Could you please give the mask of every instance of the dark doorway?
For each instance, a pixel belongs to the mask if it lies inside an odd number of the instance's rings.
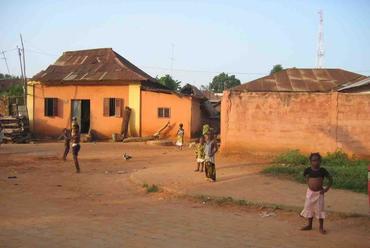
[[[77,121],[80,127],[80,132],[83,133],[88,133],[88,132],[90,128],[90,100],[72,100],[72,106],[71,104],[72,110],[72,117],[76,117],[77,119]]]

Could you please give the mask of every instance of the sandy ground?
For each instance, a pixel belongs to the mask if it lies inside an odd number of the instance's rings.
[[[193,152],[187,149],[181,153],[172,147],[164,147],[139,144],[114,144],[108,143],[82,144],[80,159],[82,174],[75,174],[71,157],[66,163],[60,160],[63,148],[61,143],[27,145],[1,145],[0,150],[0,247],[318,247],[368,247],[369,241],[368,235],[369,221],[368,217],[346,218],[334,217],[327,220],[328,235],[319,235],[316,224],[313,231],[307,232],[299,231],[299,227],[304,224],[304,220],[298,217],[295,213],[280,211],[269,217],[261,217],[262,210],[232,206],[220,207],[174,196],[166,193],[146,193],[142,187],[131,180],[133,174],[157,168],[161,170],[165,164],[184,166],[184,161],[193,161]],[[230,163],[248,163],[256,165],[249,170],[258,170],[258,161],[253,159],[227,158]],[[126,161],[121,158],[124,151],[133,156],[132,160]],[[187,166],[192,170],[193,164]]]

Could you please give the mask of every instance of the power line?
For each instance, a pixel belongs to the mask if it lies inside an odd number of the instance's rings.
[[[204,73],[208,73],[212,74],[226,72],[224,73],[233,74],[237,74],[254,75],[266,75],[266,73],[258,72],[236,72],[218,71],[214,71],[200,70],[184,69],[176,68],[178,69],[172,68],[161,67],[151,66],[142,66],[140,67],[151,69],[155,69],[167,71],[172,71],[170,70],[176,71],[187,72]]]
[[[6,52],[2,51],[1,50],[3,57],[2,59],[4,60],[9,76],[10,75],[10,71],[9,68],[5,54],[5,53]]]
[[[31,52],[39,54],[48,56],[53,57],[58,56],[57,54],[53,54],[48,52],[44,52],[40,50],[32,48],[32,49],[29,48],[25,49],[29,52]]]
[[[13,49],[1,50],[5,53],[15,51],[18,49],[16,48],[11,48]]]

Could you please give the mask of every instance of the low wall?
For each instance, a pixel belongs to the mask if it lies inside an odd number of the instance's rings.
[[[221,148],[223,152],[235,152],[239,153],[244,151],[255,152],[279,152],[291,149],[299,149],[306,153],[319,151],[323,153],[335,151],[338,147],[351,154],[370,156],[370,95],[331,93],[301,93],[279,92],[232,92],[226,91],[222,100],[221,111]]]

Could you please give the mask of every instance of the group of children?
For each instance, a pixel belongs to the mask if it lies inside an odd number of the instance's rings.
[[[300,215],[308,219],[308,224],[300,230],[312,230],[313,218],[316,217],[319,221],[319,229],[322,234],[325,234],[324,223],[325,216],[324,207],[324,195],[330,188],[333,182],[332,177],[326,169],[320,166],[321,162],[321,155],[318,153],[312,153],[309,158],[311,166],[305,169],[303,175],[306,179],[306,182],[308,186],[304,207]],[[212,182],[216,182],[215,155],[219,149],[212,130],[206,127],[207,128],[203,128],[203,134],[196,145],[196,166],[195,172],[205,172],[206,179]],[[63,158],[65,161],[70,149],[70,143],[72,143],[72,148],[73,158],[77,173],[80,173],[80,169],[78,161],[78,155],[80,148],[80,137],[79,126],[75,118],[73,118],[72,125],[72,133],[68,129],[64,129],[63,135],[65,147]],[[182,149],[184,144],[184,131],[183,124],[180,124],[177,134],[177,139],[176,144],[180,150]],[[324,188],[324,180],[326,177],[329,181],[327,186]]]
[[[321,155],[318,153],[312,153],[309,157],[310,165],[312,165],[304,170],[303,175],[305,177],[308,187],[304,207],[300,215],[308,220],[308,224],[301,229],[302,231],[312,230],[313,218],[316,217],[319,221],[319,229],[320,233],[325,234],[324,223],[325,216],[324,205],[324,194],[329,190],[332,185],[333,181],[332,177],[326,169],[321,166]],[[218,146],[213,133],[206,125],[203,129],[203,134],[199,139],[199,143],[196,144],[196,167],[195,172],[201,172],[205,171],[206,178],[210,181],[215,182],[216,180],[215,155],[218,150]],[[184,143],[184,132],[183,125],[180,123],[177,135],[177,140],[176,144],[181,150]],[[328,185],[324,188],[324,178],[328,179]]]
[[[218,150],[217,142],[214,137],[213,131],[209,128],[208,124],[203,127],[203,134],[199,139],[199,143],[196,144],[196,158],[197,168],[193,171],[198,172],[204,172],[207,179],[212,182],[216,181],[215,155]],[[184,143],[184,136],[185,132],[182,123],[179,124],[179,129],[177,133],[177,138],[176,145],[181,151]]]

